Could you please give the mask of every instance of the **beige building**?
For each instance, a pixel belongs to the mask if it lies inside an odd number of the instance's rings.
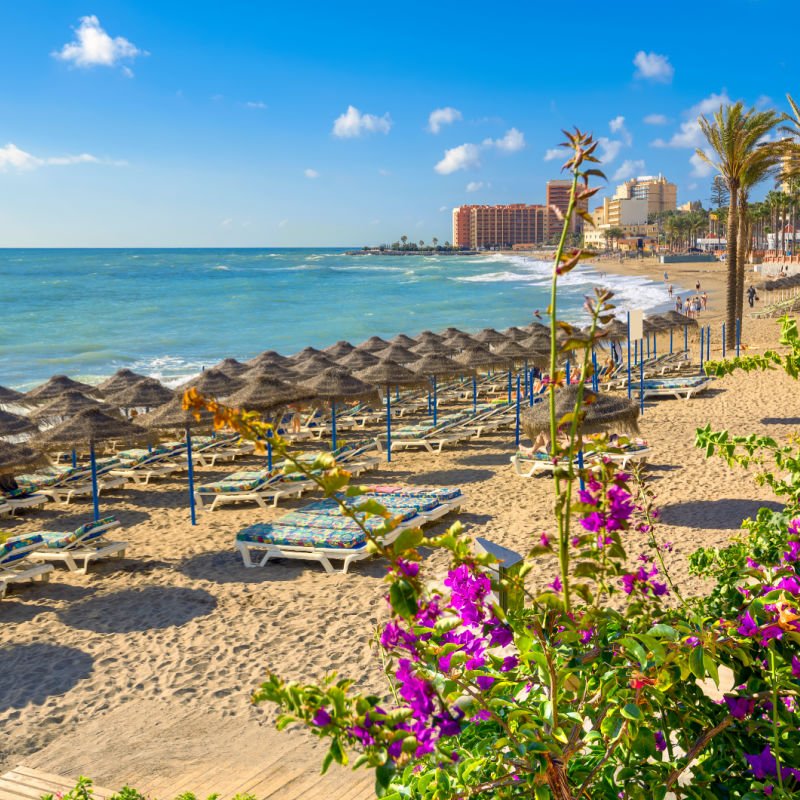
[[[647,215],[664,211],[675,210],[677,206],[677,185],[666,180],[662,174],[656,176],[640,176],[629,180],[618,186],[612,200],[641,199],[647,201]]]
[[[563,217],[568,209],[572,180],[551,180],[546,183],[546,205],[548,209],[548,227],[547,236],[548,240],[560,235],[563,223]],[[570,232],[578,233],[583,230],[584,220],[576,213],[571,220]],[[577,202],[578,209],[588,210],[588,198]]]

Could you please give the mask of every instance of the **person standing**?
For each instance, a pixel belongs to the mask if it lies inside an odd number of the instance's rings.
[[[751,285],[747,291],[748,303],[750,308],[753,308],[756,297],[756,292],[755,287]]]
[[[671,299],[673,296],[673,286],[671,283],[668,287],[668,295]]]
[[[681,313],[683,309],[682,301],[680,296],[676,296],[676,312]]]

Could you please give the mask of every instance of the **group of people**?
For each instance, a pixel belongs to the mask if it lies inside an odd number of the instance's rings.
[[[690,318],[695,318],[702,311],[707,310],[708,298],[707,291],[701,291],[701,284],[699,280],[696,283],[696,290],[697,294],[688,296],[683,301],[680,295],[675,296],[675,310]],[[673,298],[674,294],[673,285],[669,283],[668,288],[668,294],[669,298]],[[664,271],[664,281],[668,282],[668,273]]]

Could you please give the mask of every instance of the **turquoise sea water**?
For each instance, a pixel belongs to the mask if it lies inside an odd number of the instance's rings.
[[[342,338],[358,343],[374,334],[387,337],[403,332],[413,335],[425,329],[437,330],[452,325],[469,331],[488,326],[500,328],[531,321],[534,310],[544,311],[548,303],[549,264],[518,256],[347,256],[339,249],[162,249],[64,250],[0,249],[0,385],[27,389],[57,372],[88,380],[105,377],[123,365],[173,383],[230,355],[243,360],[271,348],[290,355],[307,345],[322,348]],[[561,318],[580,321],[584,295],[600,282],[616,290],[619,307],[629,305],[651,310],[667,307],[664,286],[639,278],[603,276],[581,266],[565,277],[560,298]]]

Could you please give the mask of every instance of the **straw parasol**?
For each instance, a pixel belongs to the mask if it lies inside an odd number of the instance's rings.
[[[584,389],[584,400],[594,397],[594,402],[583,407],[585,415],[580,429],[583,435],[590,435],[594,433],[611,430],[627,433],[639,434],[637,421],[640,411],[638,403],[615,395],[603,394],[594,395],[590,390]],[[523,430],[534,441],[540,433],[550,431],[549,402],[541,402],[524,411],[522,419]],[[579,386],[572,385],[556,390],[556,420],[573,411]]]
[[[393,343],[387,348],[380,352],[381,359],[391,360],[400,364],[406,364],[418,360],[419,356],[406,347],[398,343]]]
[[[2,410],[0,410],[0,437],[11,436],[17,436],[33,432],[37,430],[37,426],[26,417]]]
[[[312,396],[331,401],[331,417],[332,449],[336,450],[336,403],[339,399],[374,396],[376,392],[372,387],[355,377],[346,368],[339,366],[334,366],[323,370],[316,375],[300,383],[300,387],[310,392]]]
[[[437,334],[430,330],[425,330],[416,337],[416,343],[420,344],[423,343],[443,343],[445,338],[441,335]]]
[[[509,340],[495,347],[493,354],[505,363],[510,362],[517,361],[529,358],[530,352],[525,348],[513,340]]]
[[[15,390],[6,387],[0,386],[0,406],[5,404],[9,405],[16,404],[24,405],[26,401],[24,394]]]
[[[550,327],[540,322],[534,320],[530,323],[522,327],[522,329],[527,331],[532,334],[536,333],[537,331],[546,333],[549,338],[550,332]]]
[[[154,408],[170,401],[176,394],[155,379],[146,377],[117,392],[109,393],[106,397],[106,402],[111,405],[126,408]]]
[[[354,350],[356,347],[346,340],[341,340],[326,348],[322,351],[331,358],[337,361]]]
[[[503,330],[503,335],[514,341],[519,342],[525,339],[530,335],[529,331],[524,330],[519,327],[513,326]]]
[[[386,387],[386,419],[387,441],[387,461],[391,462],[391,386],[406,385],[420,382],[421,377],[396,362],[386,358],[382,358],[375,364],[357,373],[357,377],[365,383],[372,385]]]
[[[445,339],[449,339],[457,336],[464,335],[468,335],[463,331],[454,327],[448,327],[439,334],[439,335]]]
[[[212,368],[217,369],[234,378],[240,377],[251,369],[251,365],[245,364],[233,358],[226,358]]]
[[[470,334],[460,332],[445,339],[445,344],[454,349],[462,349],[479,344]]]
[[[227,404],[234,407],[250,410],[263,411],[301,400],[307,399],[311,396],[311,392],[305,392],[297,386],[265,374],[254,376],[240,389],[228,398]]]
[[[338,363],[352,370],[362,370],[378,363],[379,358],[366,350],[358,349],[354,349],[352,352],[338,359]],[[381,353],[390,348],[385,348]]]
[[[463,349],[452,357],[454,361],[468,368],[494,365],[498,363],[499,359],[485,346],[475,343]]]
[[[401,333],[392,338],[391,342],[395,344],[399,344],[407,348],[413,347],[417,342],[416,340],[405,334]]]
[[[289,359],[292,363],[299,363],[315,355],[323,355],[322,351],[310,346],[307,346],[297,353],[293,354]]]
[[[606,339],[610,341],[625,341],[628,337],[628,328],[627,324],[616,318],[602,329]]]
[[[177,387],[177,391],[181,393],[193,387],[203,394],[218,397],[225,397],[240,389],[244,381],[240,378],[234,378],[218,369],[211,368]]]
[[[309,356],[295,364],[292,369],[299,376],[304,376],[311,375],[336,365],[336,362],[331,358],[321,352]]]
[[[68,390],[31,414],[31,419],[38,420],[64,418],[72,416],[86,408],[102,406],[100,402],[76,390]],[[111,410],[106,407],[106,411]]]
[[[213,422],[213,415],[203,408],[200,412],[200,420],[196,420],[193,411],[184,410],[181,397],[175,396],[170,401],[148,412],[136,417],[136,424],[149,429],[153,428],[166,429],[184,429],[188,427],[210,427]]]
[[[88,444],[90,449],[94,513],[94,520],[99,519],[99,506],[96,470],[95,443],[118,439],[147,441],[149,437],[147,430],[116,415],[107,413],[99,408],[86,408],[68,419],[40,434],[35,439],[36,445],[44,449],[53,446],[65,446],[74,447],[78,445]]]
[[[116,373],[99,384],[97,388],[102,394],[116,392],[129,386],[145,377],[144,375],[137,373],[127,368],[122,368],[114,372]]]
[[[46,460],[42,454],[27,444],[13,443],[0,440],[0,472],[8,473],[23,468],[28,468],[46,463]]]
[[[661,315],[663,319],[670,323],[670,326],[674,328],[681,328],[687,326],[692,326],[697,327],[698,323],[696,319],[690,318],[673,310],[671,310]]]
[[[273,350],[266,350],[246,363],[252,368],[259,368],[265,366],[274,366],[287,367],[294,363],[293,360]]]
[[[41,403],[49,401],[59,396],[64,392],[70,389],[74,389],[82,392],[85,394],[95,394],[98,388],[88,384],[79,382],[72,379],[65,375],[55,375],[43,384],[36,387],[25,394],[25,401],[33,403]]]
[[[411,369],[419,375],[432,376],[436,376],[456,374],[466,372],[465,367],[447,356],[443,354],[430,353],[424,355],[417,361],[411,365]]]
[[[373,353],[386,349],[390,343],[378,336],[371,336],[370,338],[358,345],[358,349],[367,351]]]
[[[496,330],[491,328],[485,328],[472,337],[479,342],[488,345],[500,344],[508,341],[508,338]]]
[[[445,342],[430,340],[424,340],[410,349],[415,355],[420,356],[440,354],[448,356],[452,355],[452,350]]]

